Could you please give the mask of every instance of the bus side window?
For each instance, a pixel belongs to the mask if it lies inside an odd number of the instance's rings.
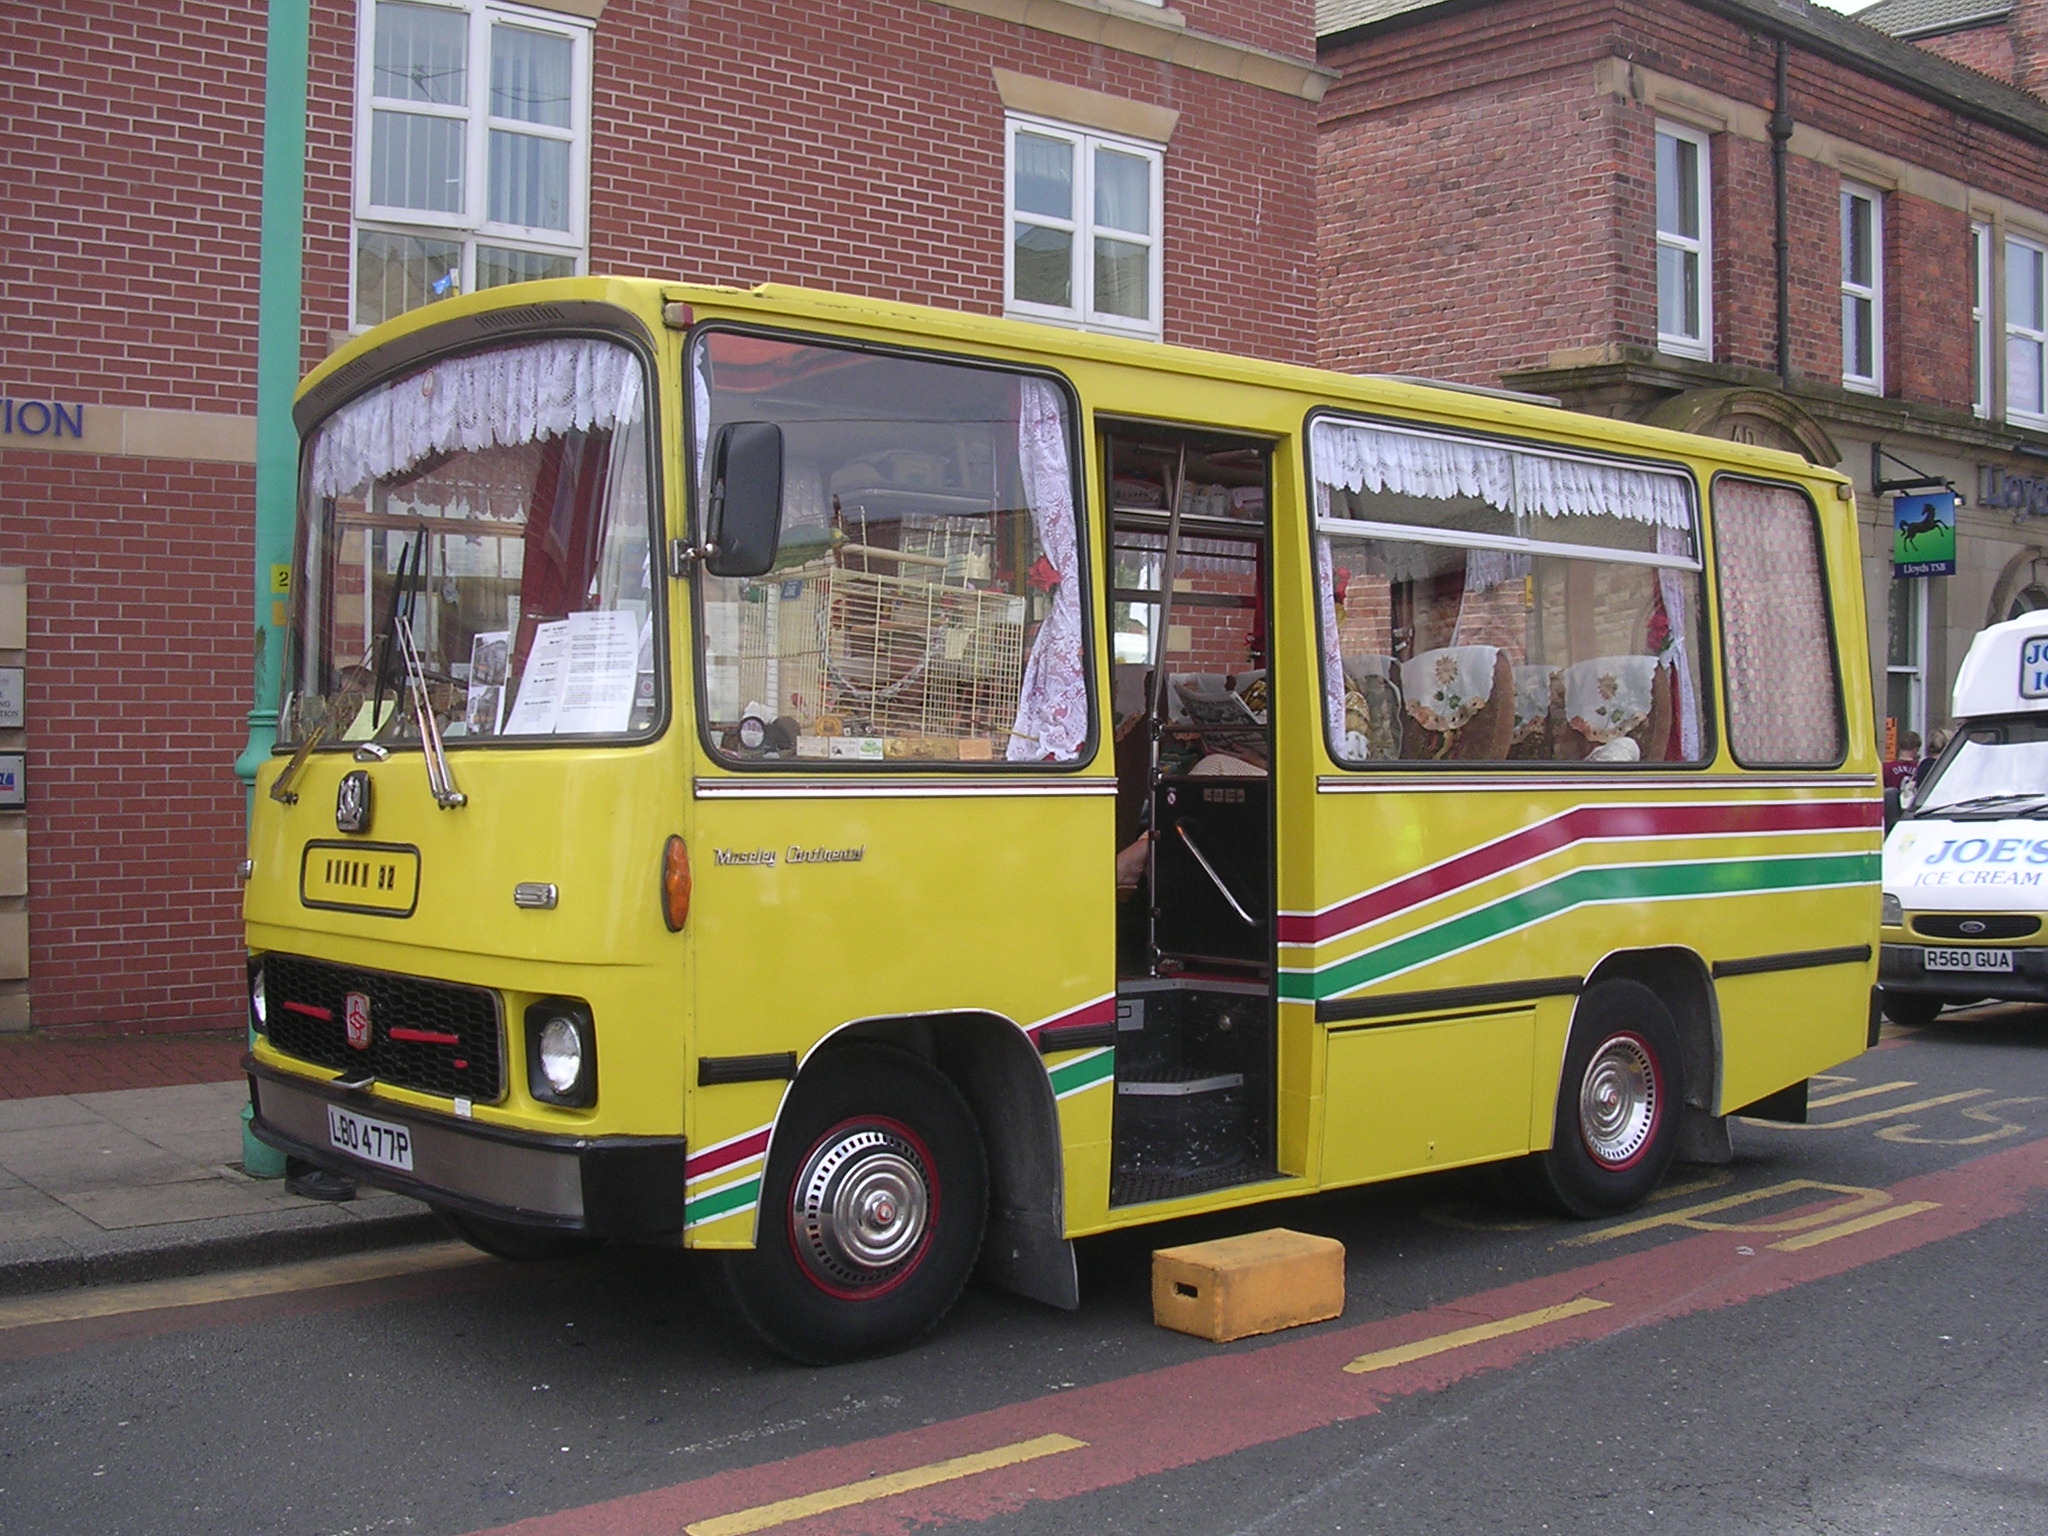
[[[1730,737],[1734,757],[1745,766],[1835,766],[1843,760],[1846,739],[1839,676],[1829,621],[1818,516],[1800,489],[1721,476],[1712,485],[1716,562],[1723,619]]]
[[[816,343],[712,331],[697,343],[704,443],[729,422],[773,422],[785,443],[780,528],[772,569],[748,578],[702,574],[705,731],[715,751],[743,764],[818,761],[840,771],[936,764],[1080,763],[1094,719],[1082,646],[1083,576],[1072,419],[1067,395],[1049,379],[933,358],[872,354]]]
[[[1696,762],[1706,753],[1699,681],[1702,607],[1690,482],[1681,475],[1406,430],[1320,420],[1314,426],[1319,600],[1325,629],[1325,693],[1333,755],[1344,764],[1458,762]]]

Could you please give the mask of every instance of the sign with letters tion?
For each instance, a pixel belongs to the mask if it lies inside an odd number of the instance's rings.
[[[19,667],[0,667],[0,730],[18,730],[24,727],[24,669]]]

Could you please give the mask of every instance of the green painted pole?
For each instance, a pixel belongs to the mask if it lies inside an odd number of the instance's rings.
[[[307,85],[309,53],[309,0],[269,0],[266,57],[257,359],[257,440],[255,474],[254,590],[255,646],[254,704],[248,715],[249,736],[234,770],[252,795],[255,773],[274,743],[285,630],[281,620],[284,596],[271,576],[274,567],[290,563],[296,510],[298,447],[291,406],[300,371]],[[252,1136],[247,1107],[243,1112],[243,1167],[254,1177],[282,1177],[284,1157]]]

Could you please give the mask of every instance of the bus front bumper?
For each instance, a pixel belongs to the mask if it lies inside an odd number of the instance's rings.
[[[292,1157],[440,1207],[546,1230],[612,1239],[658,1240],[680,1236],[684,1225],[685,1145],[681,1138],[551,1136],[465,1122],[292,1076],[245,1057],[254,1114],[251,1128],[260,1140]],[[406,1132],[408,1169],[390,1167],[343,1150],[331,1142],[329,1107]]]
[[[1984,998],[2005,1001],[2048,1002],[2048,947],[2012,948],[2013,969],[2008,972],[1927,970],[1924,957],[1925,945],[1917,943],[1884,943],[1880,951],[1879,984],[1886,992],[1957,998]]]

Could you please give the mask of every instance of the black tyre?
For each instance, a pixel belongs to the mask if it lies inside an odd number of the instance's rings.
[[[902,1349],[936,1324],[957,1299],[978,1257],[987,1211],[987,1171],[980,1133],[970,1109],[949,1080],[915,1056],[889,1047],[861,1045],[836,1052],[809,1067],[778,1123],[763,1185],[754,1249],[722,1255],[727,1284],[740,1312],[766,1344],[795,1360],[821,1364]]]
[[[1901,1026],[1916,1027],[1932,1023],[1948,1001],[1942,997],[1925,994],[1903,993],[1881,988],[1881,1005],[1884,1016]]]
[[[1668,1010],[1652,990],[1634,981],[1614,980],[1596,984],[1580,997],[1574,1015],[1561,1077],[1551,1149],[1530,1158],[1527,1171],[1530,1190],[1540,1204],[1561,1214],[1583,1218],[1614,1214],[1639,1204],[1662,1180],[1672,1160],[1683,1099],[1682,1062],[1678,1032]]]
[[[434,1211],[455,1235],[477,1248],[500,1258],[521,1262],[568,1258],[591,1252],[602,1246],[602,1240],[580,1233],[564,1232],[465,1213],[437,1206]]]

